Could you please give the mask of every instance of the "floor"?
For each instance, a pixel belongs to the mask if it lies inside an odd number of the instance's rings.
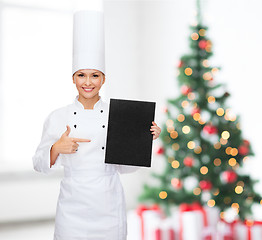
[[[54,221],[49,220],[49,221],[34,222],[19,224],[4,224],[6,225],[0,224],[0,239],[7,240],[52,240],[53,238]]]
[[[54,225],[54,221],[50,220],[43,221],[14,224],[4,224],[4,225],[0,223],[0,240],[52,240],[53,238]],[[127,240],[133,240],[132,236],[128,237],[127,236]]]

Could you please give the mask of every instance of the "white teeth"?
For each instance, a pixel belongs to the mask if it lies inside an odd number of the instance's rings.
[[[83,88],[86,92],[90,92],[95,88],[84,88],[83,86]]]

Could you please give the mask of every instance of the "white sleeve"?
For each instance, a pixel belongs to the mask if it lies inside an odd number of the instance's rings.
[[[44,123],[41,140],[40,143],[37,148],[35,154],[32,159],[34,168],[36,171],[48,174],[52,172],[61,165],[60,157],[59,155],[54,165],[50,168],[50,150],[52,146],[58,139],[55,135],[55,134],[50,132],[50,117],[51,113],[46,119]]]
[[[125,165],[116,165],[116,167],[117,171],[121,174],[130,173],[132,173],[138,170],[139,169],[141,168],[137,166]]]

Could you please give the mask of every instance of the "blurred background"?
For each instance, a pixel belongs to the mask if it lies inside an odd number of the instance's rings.
[[[0,239],[13,240],[20,239],[34,239],[43,240],[52,239],[55,213],[60,181],[63,175],[62,170],[48,176],[33,171],[32,157],[40,141],[44,120],[51,111],[73,102],[77,92],[71,78],[72,50],[72,37],[73,11],[79,8],[97,8],[102,7],[94,1],[52,0],[0,0],[0,162]],[[167,98],[175,98],[180,92],[176,78],[177,66],[181,56],[189,51],[188,37],[190,34],[189,25],[195,21],[196,4],[194,0],[162,0],[156,1],[136,0],[105,0],[103,6],[105,15],[106,61],[106,81],[100,93],[105,102],[112,98],[136,99],[156,102],[155,122],[161,126],[164,120],[163,111]],[[260,107],[261,101],[261,63],[262,49],[261,40],[262,2],[255,0],[202,0],[204,23],[209,27],[208,36],[212,39],[214,56],[209,60],[212,65],[222,66],[216,78],[217,83],[225,83],[231,95],[228,103],[236,114],[240,114],[243,134],[252,144],[255,155],[246,165],[246,170],[252,177],[261,180],[262,158],[261,138],[262,132],[260,121],[262,116]],[[140,169],[136,173],[121,175],[127,203],[127,210],[134,209],[138,205],[137,196],[141,193],[143,183],[152,181],[150,175],[153,171],[161,171],[163,164],[163,156],[152,153],[152,167]],[[262,186],[259,182],[256,187],[257,192],[262,194]],[[153,144],[153,152],[159,143],[159,138]]]

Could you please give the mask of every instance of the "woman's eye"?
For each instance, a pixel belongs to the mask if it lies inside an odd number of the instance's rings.
[[[85,75],[81,74],[78,74],[79,77],[83,77]]]
[[[99,77],[99,75],[94,74],[93,77]]]

